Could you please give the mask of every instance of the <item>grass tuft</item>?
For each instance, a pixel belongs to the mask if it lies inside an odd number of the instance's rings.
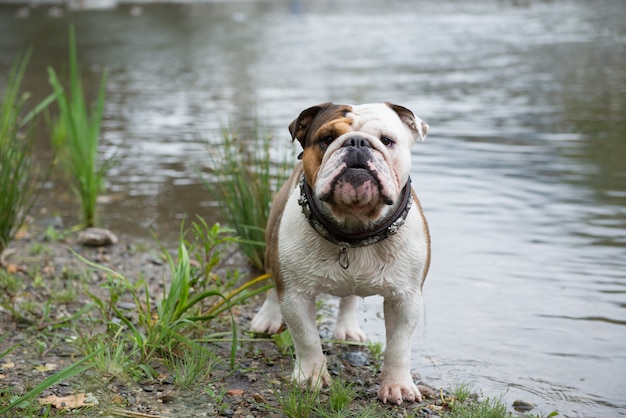
[[[0,256],[14,238],[16,233],[23,224],[34,202],[38,188],[36,181],[37,171],[33,165],[32,154],[35,141],[33,117],[46,107],[54,97],[50,96],[33,109],[29,114],[23,115],[24,107],[29,97],[28,93],[20,94],[22,80],[27,67],[31,52],[29,50],[20,60],[19,56],[10,69],[7,89],[0,105]]]
[[[487,398],[481,401],[468,403],[460,402],[456,402],[450,406],[450,411],[443,416],[446,418],[504,418],[509,416],[507,412],[506,406],[500,398]]]
[[[193,343],[191,347],[183,349],[169,355],[166,364],[174,378],[174,383],[177,387],[184,388],[193,388],[196,383],[207,379],[214,369],[218,361],[215,354],[211,351],[197,343]]]
[[[278,164],[271,159],[271,147],[274,136],[270,133],[264,133],[257,127],[252,139],[244,141],[235,130],[222,129],[222,144],[209,154],[210,169],[213,176],[212,181],[204,180],[206,186],[220,205],[221,212],[227,224],[236,230],[240,248],[251,264],[259,271],[264,271],[264,249],[265,227],[269,214],[272,199],[278,188],[289,176],[292,157],[288,152]]]
[[[463,382],[455,382],[451,389],[452,397],[456,399],[459,402],[464,402],[469,399],[473,392],[473,385],[469,383]]]
[[[331,380],[331,385],[329,391],[329,400],[328,405],[333,412],[340,412],[349,409],[350,405],[356,397],[356,391],[352,384],[345,382],[343,379],[338,378]]]
[[[60,117],[51,122],[52,144],[63,168],[71,181],[72,187],[80,200],[82,215],[82,226],[89,227],[96,225],[96,204],[97,198],[104,188],[104,176],[112,165],[114,161],[110,158],[102,162],[98,162],[98,143],[103,112],[106,81],[106,72],[103,73],[96,102],[91,110],[86,101],[79,73],[74,27],[71,25],[69,40],[70,87],[68,92],[64,89],[53,67],[48,67],[49,81],[55,93]]]
[[[278,402],[280,409],[274,412],[280,412],[289,417],[307,418],[315,415],[314,410],[318,403],[318,391],[308,388],[302,388],[298,385],[294,384],[289,384],[283,385],[280,389],[276,388],[273,390]]]

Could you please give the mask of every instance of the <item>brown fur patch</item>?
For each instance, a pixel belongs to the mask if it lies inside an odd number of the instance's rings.
[[[293,140],[298,139],[303,148],[303,164],[305,173],[309,184],[314,184],[317,172],[324,154],[324,151],[319,144],[318,140],[322,138],[321,133],[325,135],[346,133],[350,128],[351,120],[345,116],[353,108],[349,105],[326,103],[303,110],[300,115],[288,126]]]

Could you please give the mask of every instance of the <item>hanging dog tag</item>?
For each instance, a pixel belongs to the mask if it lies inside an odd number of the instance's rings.
[[[339,246],[339,252],[338,261],[341,267],[345,269],[349,267],[348,246],[344,244]]]

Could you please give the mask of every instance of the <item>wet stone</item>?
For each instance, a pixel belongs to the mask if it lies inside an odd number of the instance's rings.
[[[535,405],[530,402],[525,401],[521,400],[515,400],[512,405],[515,410],[519,412],[526,412],[530,411],[535,408]]]
[[[98,228],[87,228],[78,234],[78,241],[81,245],[98,247],[103,246],[107,246],[117,244],[118,240],[117,236],[110,231],[106,229]]]
[[[369,363],[365,354],[361,352],[349,352],[344,354],[343,354],[342,358],[347,361],[350,365],[357,367],[361,366],[365,366]]]

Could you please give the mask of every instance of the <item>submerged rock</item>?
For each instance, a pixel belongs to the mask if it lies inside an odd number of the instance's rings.
[[[528,412],[535,408],[534,404],[530,402],[522,400],[515,400],[512,405],[514,409],[518,412],[524,412],[522,413]]]

